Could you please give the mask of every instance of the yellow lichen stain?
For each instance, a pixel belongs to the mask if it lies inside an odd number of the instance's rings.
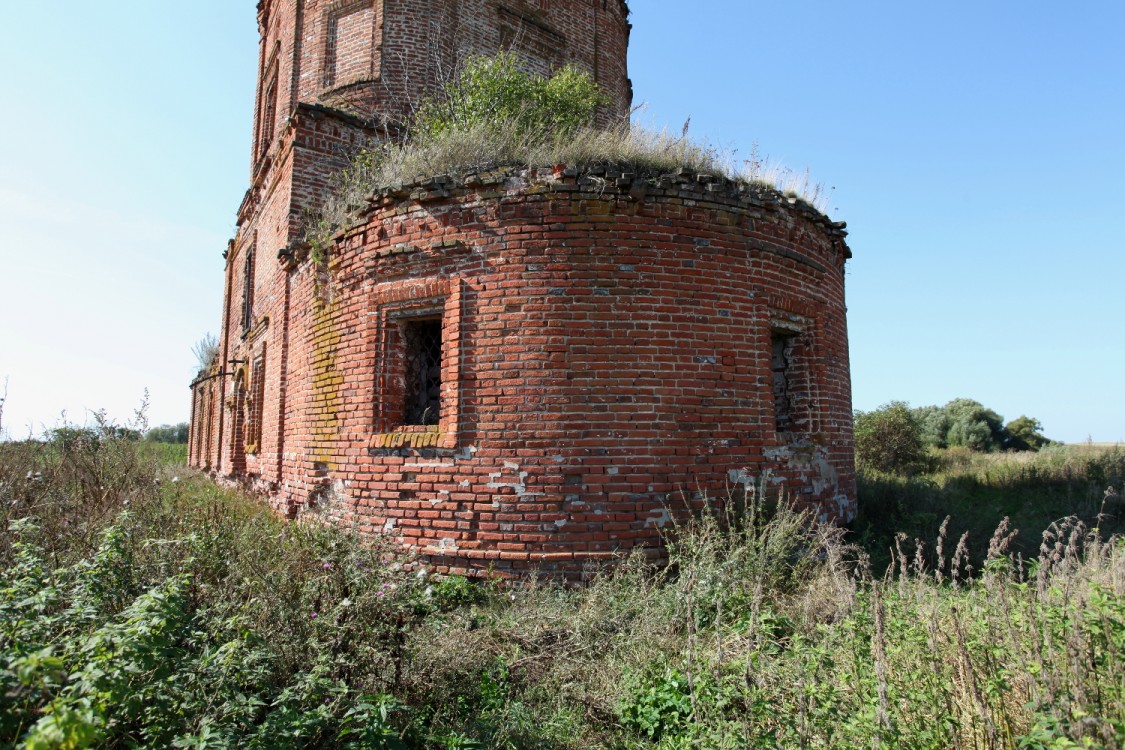
[[[339,414],[342,407],[341,389],[344,378],[337,368],[337,355],[342,338],[337,326],[337,311],[335,301],[329,298],[322,297],[314,303],[313,310],[311,371],[312,375],[312,431],[311,460],[326,464],[330,472],[337,469],[335,443],[339,435]]]

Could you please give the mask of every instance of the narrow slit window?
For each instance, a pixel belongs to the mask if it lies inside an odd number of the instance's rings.
[[[244,336],[249,331],[253,324],[254,270],[254,248],[250,246],[244,262],[243,277],[242,331]]]
[[[439,317],[403,321],[402,327],[405,361],[404,384],[405,399],[403,423],[407,425],[438,425],[440,416],[441,381],[442,321]]]
[[[272,143],[275,131],[275,123],[277,112],[278,84],[278,68],[276,60],[272,66],[269,82],[266,87],[262,103],[261,120],[259,124],[259,132],[258,155],[260,159],[267,154]]]
[[[794,379],[793,356],[797,335],[782,331],[773,331],[771,335],[771,366],[773,382],[773,397],[777,433],[786,433],[791,431],[793,426],[793,393]]]
[[[251,372],[251,403],[248,415],[250,422],[247,438],[247,444],[252,448],[250,452],[257,453],[261,446],[265,393],[265,346],[254,360]]]

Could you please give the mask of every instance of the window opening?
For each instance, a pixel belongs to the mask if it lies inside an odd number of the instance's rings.
[[[203,463],[204,467],[209,469],[212,465],[214,438],[215,404],[216,398],[215,389],[212,385],[208,390],[206,397],[206,408],[207,412],[206,421],[206,429],[204,441],[204,456]]]
[[[263,157],[268,151],[274,137],[278,89],[278,65],[276,59],[272,65],[268,83],[265,92],[259,130],[259,147],[258,154],[259,158]]]
[[[782,331],[772,331],[771,336],[771,368],[773,376],[773,394],[776,429],[778,433],[790,432],[792,426],[792,389],[794,378],[792,363],[794,346],[798,337],[794,334]]]
[[[434,318],[408,320],[401,323],[405,352],[405,384],[404,425],[438,425],[440,416],[442,328],[442,319]]]
[[[372,77],[376,53],[375,37],[376,17],[376,8],[368,1],[349,3],[329,13],[327,21],[327,35],[325,53],[324,85],[330,87],[352,83]]]
[[[251,372],[251,403],[248,412],[249,425],[247,439],[247,445],[251,447],[253,453],[259,452],[261,446],[262,426],[264,409],[265,387],[265,349],[264,344],[262,350],[254,361]]]
[[[253,322],[253,295],[254,273],[254,249],[252,245],[248,250],[244,264],[243,296],[242,317],[242,331],[244,336],[250,329]]]

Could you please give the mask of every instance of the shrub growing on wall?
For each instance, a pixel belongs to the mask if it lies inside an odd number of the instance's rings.
[[[417,136],[435,136],[457,129],[466,129],[484,125],[516,122],[523,132],[566,135],[591,122],[604,97],[590,75],[568,65],[549,78],[520,70],[517,56],[511,52],[489,57],[475,57],[468,60],[459,74],[440,95],[424,103],[419,109],[412,129]]]

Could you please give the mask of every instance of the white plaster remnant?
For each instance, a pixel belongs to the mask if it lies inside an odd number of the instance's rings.
[[[755,480],[750,475],[746,469],[730,469],[728,472],[728,480],[731,484],[740,485],[744,488],[749,488],[753,486]]]
[[[391,518],[386,520],[383,526],[383,533],[387,535],[391,534],[395,528],[397,524],[397,519]]]
[[[789,471],[797,473],[801,483],[810,494],[821,495],[830,494],[833,502],[839,503],[842,494],[839,487],[839,474],[828,459],[828,448],[809,441],[803,441],[792,445],[769,449],[763,452],[767,458],[786,465]],[[841,512],[838,517],[846,518],[848,513]]]
[[[662,508],[652,511],[652,515],[645,520],[645,527],[654,526],[658,528],[663,528],[671,521],[671,517],[667,508]]]
[[[526,480],[528,472],[522,471],[519,464],[512,462],[504,462],[504,469],[512,472],[516,474],[515,481],[505,482],[500,481],[504,471],[489,473],[490,482],[486,486],[491,489],[508,488],[513,489],[516,494],[522,497],[529,496],[533,497],[543,493],[527,493]]]

